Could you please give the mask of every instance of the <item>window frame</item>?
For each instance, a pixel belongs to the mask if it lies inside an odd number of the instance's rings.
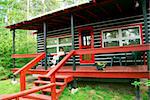
[[[102,30],[101,33],[101,47],[103,48],[107,48],[105,47],[104,46],[105,41],[106,42],[113,41],[119,41],[119,46],[123,46],[123,40],[136,39],[140,39],[140,44],[144,44],[143,35],[142,28],[142,24],[128,24],[130,25],[122,26],[114,27]],[[139,36],[137,36],[133,38],[126,37],[122,37],[122,31],[123,29],[134,28],[134,27],[138,27],[139,31]],[[119,37],[112,39],[103,39],[103,33],[107,31],[114,31],[112,30],[117,30],[119,34]]]
[[[50,53],[53,54],[57,54],[59,51],[59,47],[66,46],[71,46],[72,45],[72,41],[71,43],[68,43],[60,44],[59,41],[60,38],[65,38],[69,37],[72,38],[71,35],[64,35],[66,36],[62,36],[52,37],[47,37],[50,38],[56,38],[57,40],[57,44],[53,45],[48,45],[47,43],[47,49],[51,48],[56,47],[56,53]]]

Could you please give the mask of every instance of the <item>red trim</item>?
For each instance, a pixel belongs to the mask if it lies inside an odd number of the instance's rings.
[[[140,31],[141,40],[141,43],[144,44],[144,41],[142,28],[142,24],[139,24],[140,28],[139,32]]]
[[[118,28],[122,28],[132,26],[142,26],[142,23],[136,23],[134,24],[130,24],[124,25],[112,26],[108,28],[107,26],[105,29],[101,29],[103,30],[106,30]]]
[[[88,27],[84,27],[78,28],[79,36],[79,49],[85,49],[94,48],[94,38],[93,27],[91,26],[86,26]],[[91,47],[89,46],[82,46],[82,41],[81,37],[82,39],[81,35],[82,37],[81,32],[84,30],[90,30],[91,31],[90,35],[91,33]],[[85,64],[91,64],[95,63],[95,58],[94,54],[90,55],[92,56],[91,60],[83,60],[82,57],[82,53],[80,56],[80,63]]]
[[[142,28],[142,24],[140,24],[140,29],[141,41],[143,45],[144,43],[144,38]],[[145,52],[143,56],[144,64],[145,66],[146,64],[146,56]]]
[[[101,40],[100,43],[101,43],[101,45],[102,45],[102,41],[104,40],[102,39],[102,31],[109,30],[109,29],[112,29],[112,30],[117,28],[125,28],[125,27],[138,26],[139,27],[140,37],[141,37],[141,44],[144,44],[143,32],[142,32],[142,23],[139,24],[128,24],[128,25],[113,26],[109,28],[106,28],[106,29],[102,29],[100,33]],[[102,47],[102,46],[101,47]]]

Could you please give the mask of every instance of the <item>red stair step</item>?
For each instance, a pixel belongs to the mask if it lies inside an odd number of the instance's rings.
[[[56,78],[63,79],[69,78],[73,76],[71,75],[56,75]]]
[[[61,89],[56,89],[56,94],[60,94],[63,90]],[[49,88],[42,90],[44,92],[51,92],[51,89]]]
[[[49,81],[37,80],[33,82],[35,83],[33,84],[50,84],[50,82]],[[56,85],[59,86],[64,86],[66,84],[63,82],[56,82]]]
[[[28,95],[23,97],[23,98],[27,99],[31,100],[29,99],[36,100],[51,100],[51,96],[49,96],[41,94],[37,94],[33,93],[34,94],[30,94]]]

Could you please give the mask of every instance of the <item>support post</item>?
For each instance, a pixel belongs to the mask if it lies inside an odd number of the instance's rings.
[[[145,35],[145,41],[147,45],[149,42],[149,38],[148,35],[149,37],[148,32],[148,25],[147,20],[148,22],[147,13],[147,6],[146,5],[147,1],[146,0],[142,0],[140,1],[142,5],[143,17],[144,17],[144,21]],[[150,50],[147,50],[147,69],[150,75]],[[150,100],[150,85],[148,88],[148,97]],[[149,80],[150,78],[150,77],[148,78]],[[148,1],[150,4],[149,0]]]
[[[15,54],[16,50],[15,49],[15,29],[11,30],[14,31],[12,33],[13,37],[12,42],[12,54]],[[15,58],[13,58],[13,68],[15,68]]]
[[[74,29],[74,19],[72,13],[71,15],[71,29],[72,41],[72,50],[76,50],[75,49],[74,36],[74,32],[75,34]],[[73,68],[74,72],[76,69],[75,60],[75,56],[73,56]]]
[[[22,71],[20,73],[20,91],[22,91],[26,90],[26,73]]]
[[[75,39],[74,35],[75,31],[74,33],[74,21],[73,14],[71,14],[71,28],[72,42],[72,50],[75,50],[75,46],[74,39],[75,41],[74,37]],[[75,56],[74,55],[73,58],[73,71],[76,71]],[[73,85],[74,88],[78,87],[77,86],[76,78],[74,78]]]
[[[47,40],[46,42],[47,34],[47,25],[45,21],[43,24],[44,39],[44,52],[46,53],[45,62],[44,66],[45,64],[45,70],[47,70]]]
[[[145,41],[147,45],[149,42],[148,28],[148,25],[147,20],[148,22],[147,13],[147,0],[141,0],[142,8],[144,20],[145,36]],[[150,50],[147,50],[147,63],[148,69],[147,69],[150,75]],[[148,97],[150,100],[150,85],[148,88]],[[150,1],[148,0],[148,3],[150,3]],[[150,78],[150,77],[148,78],[149,80]]]
[[[56,100],[56,84],[53,86],[52,85],[51,92],[52,90],[51,95],[52,100]],[[56,83],[56,82],[55,73],[52,74],[50,79],[51,83]]]

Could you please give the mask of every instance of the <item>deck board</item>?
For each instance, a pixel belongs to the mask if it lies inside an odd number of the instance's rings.
[[[150,73],[147,69],[147,65],[140,65],[136,66],[115,66],[109,67],[111,66],[105,66],[107,67],[103,70],[98,70],[97,71],[96,66],[76,66],[76,71],[71,70],[73,69],[72,66],[64,66],[60,69],[58,70],[57,74],[66,75],[72,75],[74,77],[85,77],[89,78],[87,77],[96,78],[150,78]],[[51,70],[51,68],[50,68],[47,70],[42,69],[45,67],[41,67],[38,69],[31,69],[26,73],[31,74],[44,74],[49,73],[47,72]],[[13,69],[13,72],[17,71],[19,69]]]
[[[147,72],[147,65],[139,65],[137,66],[111,66],[113,67],[109,66],[105,66],[107,67],[103,70],[97,70],[95,66],[78,66],[76,67],[76,71],[81,72]],[[62,71],[73,71],[72,68],[73,70],[72,66],[65,66],[63,67],[58,71],[64,72]]]

